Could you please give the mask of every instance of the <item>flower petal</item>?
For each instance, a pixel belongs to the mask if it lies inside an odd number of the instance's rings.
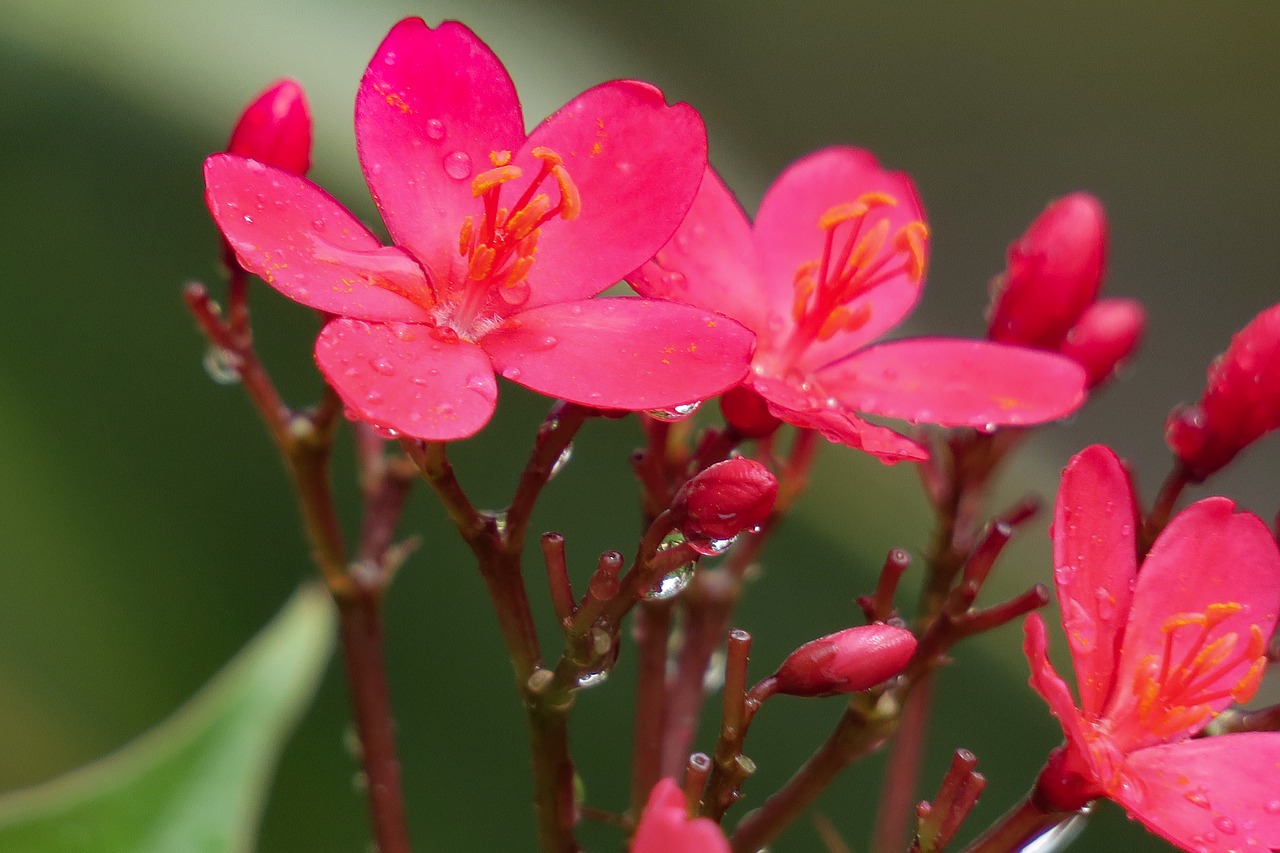
[[[423,324],[377,324],[342,318],[327,323],[316,342],[315,356],[319,367],[352,414],[372,425],[408,437],[429,440],[455,440],[473,435],[487,423],[494,411],[497,393],[494,373],[486,354],[476,345]]]
[[[1264,641],[1270,639],[1275,629],[1280,598],[1280,554],[1266,525],[1253,514],[1235,512],[1234,502],[1216,496],[1199,501],[1178,514],[1158,538],[1138,574],[1129,619],[1124,632],[1112,706],[1126,698],[1121,691],[1135,682],[1145,657],[1164,657],[1167,642],[1171,636],[1169,659],[1176,669],[1198,647],[1235,632],[1235,654],[1242,652],[1255,625]],[[1230,692],[1247,673],[1253,660],[1244,658],[1231,665],[1218,666],[1212,679],[1201,684],[1196,693],[1226,693],[1208,705],[1217,712],[1233,702]],[[1170,634],[1165,625],[1183,614],[1199,615],[1220,604],[1241,605],[1240,611],[1223,617],[1204,638],[1198,627],[1190,624]]]
[[[869,413],[946,426],[1022,425],[1038,423],[1065,416],[1084,402],[1084,371],[1073,361],[1050,353],[971,340],[951,339],[913,339],[872,346],[813,374],[830,393],[847,406]]]
[[[535,128],[515,162],[528,176],[536,175],[540,164],[531,155],[533,148],[548,147],[563,158],[563,166],[578,191],[582,208],[574,219],[553,218],[542,226],[537,258],[528,275],[531,290],[530,307],[594,296],[650,259],[680,225],[696,194],[706,166],[706,134],[700,115],[687,104],[668,105],[659,89],[636,81],[616,81],[599,85],[578,96]],[[553,182],[547,191],[554,200],[557,191]]]
[[[1053,715],[1062,725],[1068,744],[1079,753],[1088,755],[1087,742],[1080,714],[1076,708],[1069,688],[1050,663],[1047,654],[1047,635],[1044,621],[1039,614],[1031,613],[1024,622],[1024,652],[1028,660],[1031,672],[1030,684],[1045,701]]]
[[[714,170],[708,166],[692,207],[674,235],[652,260],[627,277],[633,288],[643,296],[680,302],[721,312],[739,321],[759,334],[766,330],[767,308],[763,275],[752,239],[750,222],[737,201]]]
[[[751,333],[731,319],[686,305],[638,298],[608,298],[553,305],[518,313],[479,341],[503,376],[542,394],[596,407],[634,410],[657,409],[714,396],[739,382],[748,368],[754,339]]]
[[[828,441],[845,445],[872,454],[885,464],[892,464],[901,461],[922,461],[929,458],[928,451],[917,443],[885,427],[870,423],[843,408],[806,410],[792,409],[770,403],[769,410],[776,417],[798,427],[818,430]]]
[[[730,848],[723,832],[711,819],[703,817],[689,819],[683,793],[673,780],[664,777],[655,785],[641,814],[630,849],[631,853],[729,853]]]
[[[1129,478],[1119,458],[1108,448],[1095,444],[1075,456],[1063,471],[1053,522],[1054,576],[1060,603],[1062,623],[1071,651],[1084,717],[1097,720],[1104,708],[1112,687],[1120,637],[1129,612],[1133,583],[1137,575],[1136,540],[1137,509]]]
[[[428,270],[437,287],[443,289],[462,266],[457,250],[463,218],[482,209],[472,193],[472,177],[490,167],[489,152],[519,149],[525,138],[522,116],[513,83],[496,55],[465,26],[448,20],[433,30],[417,17],[400,21],[382,42],[366,70],[357,95],[355,116],[357,145],[364,174],[394,242],[410,251]]]
[[[1147,827],[1182,849],[1220,853],[1280,850],[1280,733],[1233,733],[1138,750],[1126,758],[1124,777],[1131,782],[1111,795]]]
[[[832,147],[815,152],[788,167],[765,193],[755,223],[755,238],[768,290],[766,301],[778,333],[785,334],[792,326],[793,281],[801,264],[821,259],[825,235],[818,225],[820,218],[833,207],[858,201],[866,193],[884,193],[895,197],[898,205],[880,209],[872,218],[888,218],[891,234],[908,222],[925,218],[915,187],[908,174],[884,170],[869,151],[845,147]],[[808,349],[803,366],[819,366],[848,354],[897,325],[912,309],[920,296],[920,287],[902,273],[848,304],[854,314],[864,305],[871,310],[870,319],[855,331],[841,333]]]
[[[431,301],[422,269],[401,250],[385,246],[334,199],[317,186],[294,174],[238,156],[219,154],[205,161],[206,197],[210,211],[244,268],[259,276],[289,298],[328,313],[374,320],[422,321],[430,315],[420,304]]]

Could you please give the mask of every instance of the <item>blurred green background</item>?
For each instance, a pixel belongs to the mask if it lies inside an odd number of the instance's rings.
[[[1001,268],[1004,248],[1050,198],[1088,188],[1106,201],[1114,230],[1108,293],[1144,298],[1151,328],[1142,359],[1074,420],[1040,434],[1005,479],[1005,497],[1054,489],[1054,473],[1081,445],[1104,440],[1135,461],[1149,495],[1167,470],[1160,425],[1170,405],[1198,394],[1207,361],[1252,314],[1277,300],[1280,122],[1280,8],[1268,2],[891,3],[670,0],[637,4],[568,0],[333,3],[6,0],[0,26],[0,258],[4,259],[0,373],[0,790],[40,782],[115,748],[167,715],[242,645],[310,571],[290,494],[270,444],[238,389],[214,386],[201,368],[202,345],[178,298],[184,280],[218,281],[215,235],[202,204],[201,157],[221,147],[242,105],[271,80],[288,74],[306,85],[318,123],[314,178],[367,219],[375,219],[355,160],[349,111],[363,66],[392,22],[405,15],[465,20],[510,66],[532,123],[589,85],[614,77],[643,77],[703,111],[715,161],[751,210],[772,177],[792,159],[827,143],[861,144],[917,179],[935,233],[929,286],[910,332],[981,335],[988,278]],[[482,589],[432,501],[417,495],[407,520],[427,541],[392,589],[389,652],[414,834],[423,850],[531,850],[523,724]],[[755,669],[762,676],[798,643],[856,620],[851,598],[868,590],[887,548],[923,549],[930,527],[911,472],[835,450],[824,457],[813,489],[774,541],[737,622],[756,636]],[[1013,628],[973,645],[942,677],[924,787],[931,793],[952,748],[972,748],[991,782],[971,829],[997,814],[1025,789],[1059,731],[1028,689]],[[343,744],[347,701],[339,673],[331,667],[315,707],[288,748],[263,827],[262,851],[360,851],[367,845],[362,803]],[[631,422],[590,423],[567,470],[554,482],[535,527],[565,531],[579,579],[602,548],[631,549],[635,511],[625,454],[638,440]],[[630,670],[580,698],[576,736],[592,805],[623,807]],[[495,427],[455,452],[461,476],[482,505],[503,503],[546,404],[505,385]],[[839,716],[840,701],[779,701],[758,720],[748,751],[760,766],[743,811],[784,780]],[[262,288],[253,293],[261,349],[294,402],[312,400],[317,382],[309,355],[313,316]],[[855,849],[865,849],[879,779],[875,763],[857,769],[820,804]],[[1214,486],[1267,518],[1276,512],[1277,441],[1247,455]],[[997,590],[1015,591],[1049,576],[1043,523],[1003,560]],[[1078,845],[1091,850],[1159,848],[1108,806]],[[803,820],[774,850],[820,850],[812,825]],[[591,850],[617,849],[611,833],[590,830]]]

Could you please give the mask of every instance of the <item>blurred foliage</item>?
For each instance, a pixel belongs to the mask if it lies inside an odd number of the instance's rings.
[[[1051,429],[1008,474],[1005,497],[1053,490],[1053,472],[1081,445],[1103,439],[1134,459],[1149,490],[1163,473],[1160,422],[1171,404],[1197,394],[1207,360],[1253,312],[1276,300],[1276,216],[1280,14],[1272,4],[1206,2],[899,4],[710,0],[615,4],[576,0],[340,4],[337,0],[220,4],[11,0],[0,28],[0,245],[6,268],[0,346],[0,732],[0,789],[36,784],[112,750],[167,716],[261,624],[310,569],[289,490],[269,443],[237,389],[213,386],[200,368],[201,343],[181,309],[179,285],[193,276],[217,284],[216,239],[202,204],[199,161],[222,144],[239,107],[273,77],[291,73],[305,83],[318,113],[317,179],[372,220],[351,147],[350,104],[362,66],[391,22],[405,14],[463,18],[507,60],[533,120],[602,78],[642,76],[705,112],[716,160],[751,209],[771,177],[795,156],[831,142],[865,145],[918,179],[935,234],[931,282],[914,331],[979,334],[987,278],[1001,267],[1003,248],[1050,197],[1085,187],[1108,201],[1114,236],[1109,292],[1145,298],[1153,330],[1140,365],[1067,427]],[[417,494],[405,519],[427,542],[399,577],[389,600],[389,658],[414,836],[426,850],[527,849],[531,823],[522,721],[482,587],[433,502]],[[765,571],[740,611],[762,674],[798,643],[856,620],[852,599],[867,590],[888,547],[924,548],[930,525],[910,472],[834,450],[823,458],[812,490],[765,554]],[[972,748],[991,782],[971,830],[1001,812],[1026,786],[1059,731],[1027,689],[1015,629],[971,645],[941,678],[922,796],[939,782],[952,748]],[[360,851],[367,837],[353,763],[342,747],[347,714],[341,676],[333,667],[284,757],[260,846],[263,851]],[[579,584],[603,548],[631,549],[636,518],[625,456],[639,438],[632,422],[591,422],[535,519],[535,530],[563,530]],[[627,654],[609,682],[580,696],[575,734],[591,805],[620,809],[627,793],[618,757],[629,727],[630,672]],[[546,404],[505,384],[493,429],[455,449],[460,475],[482,505],[503,504]],[[741,810],[785,779],[838,716],[839,700],[777,702],[758,721],[748,750],[760,767]],[[315,397],[310,314],[260,288],[253,297],[261,350],[293,402]],[[873,761],[836,786],[820,804],[856,850],[864,846],[879,786]],[[1275,448],[1250,454],[1218,487],[1267,517],[1275,511]],[[1049,576],[1043,525],[1001,562],[999,590],[1014,591]],[[1106,807],[1080,843],[1092,849],[1163,849]],[[801,821],[774,849],[817,850],[814,829]],[[617,849],[612,830],[587,829],[590,849]],[[540,613],[550,612],[530,562]],[[354,482],[349,466],[338,472],[340,491]]]

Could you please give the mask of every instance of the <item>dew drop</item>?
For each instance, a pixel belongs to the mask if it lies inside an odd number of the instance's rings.
[[[412,324],[402,323],[393,323],[389,325],[396,338],[406,342],[416,339],[416,329]]]
[[[366,395],[366,402],[371,405],[376,405],[384,402],[384,397],[382,393],[376,390],[370,390]]]
[[[517,367],[512,366],[502,369],[502,375],[508,379],[514,381],[518,380],[521,375],[521,370]]]
[[[689,539],[688,543],[695,551],[706,556],[720,556],[729,550],[736,540],[736,536],[734,537],[702,540],[698,539]]]
[[[536,348],[540,350],[549,350],[555,347],[558,343],[558,339],[552,335],[544,335],[538,339],[535,345]]]
[[[492,513],[494,528],[495,532],[500,536],[505,535],[508,527],[508,515],[506,511],[497,511]]]
[[[691,560],[676,567],[663,576],[656,584],[644,594],[644,599],[652,601],[659,601],[671,599],[683,591],[689,584],[693,578],[697,563]],[[679,531],[674,531],[665,537],[657,549],[659,553],[663,551],[678,547],[685,543],[685,538]]]
[[[389,51],[385,53],[383,58],[384,62],[387,66],[394,66],[396,61],[396,55],[394,51]]]
[[[596,686],[606,681],[608,676],[608,670],[602,669],[598,671],[584,673],[577,678],[577,686],[580,688],[588,688]]]
[[[445,128],[442,121],[438,119],[429,119],[425,125],[425,132],[429,139],[439,141],[445,136]]]
[[[521,280],[499,288],[498,292],[503,301],[512,306],[519,306],[525,304],[528,300],[530,296],[530,285],[525,281]]]
[[[1109,619],[1115,615],[1117,603],[1115,597],[1104,587],[1100,586],[1095,589],[1096,608],[1098,616],[1103,619]]]
[[[646,413],[654,419],[671,422],[680,421],[691,417],[702,406],[702,401],[693,401],[668,408],[651,410]]]
[[[1232,835],[1236,833],[1236,824],[1231,818],[1224,816],[1220,816],[1214,820],[1214,825],[1219,831],[1225,835]]]
[[[677,272],[668,272],[663,274],[662,279],[662,283],[667,287],[673,290],[684,290],[687,284],[687,279],[684,274]]]
[[[388,439],[394,439],[400,436],[399,431],[393,428],[379,424],[370,424],[371,430],[378,436]]]
[[[381,375],[389,377],[394,375],[396,371],[392,362],[385,358],[380,357],[371,360],[370,365],[374,371]]]
[[[569,443],[561,452],[552,465],[548,475],[548,479],[553,478],[561,472],[568,463],[572,457],[573,451],[573,445]]]
[[[324,231],[328,223],[322,218],[318,218],[311,221],[311,226],[315,231]]]
[[[470,156],[464,151],[454,151],[444,156],[443,164],[444,171],[449,177],[460,181],[469,178],[472,172],[472,162]]]
[[[1184,798],[1197,807],[1208,810],[1211,806],[1206,791],[1202,786],[1196,790],[1185,793]]]
[[[703,687],[705,691],[712,692],[720,690],[724,685],[727,656],[726,651],[722,648],[714,651],[708,662],[703,678]]]
[[[247,214],[243,216],[243,221],[248,224],[253,224],[254,221],[250,215]]]
[[[202,361],[204,369],[212,381],[220,385],[233,385],[240,381],[240,358],[227,349],[216,346],[211,346],[206,350]]]
[[[1280,813],[1280,799],[1274,799],[1266,802],[1264,806],[1264,811],[1268,814],[1275,815]]]

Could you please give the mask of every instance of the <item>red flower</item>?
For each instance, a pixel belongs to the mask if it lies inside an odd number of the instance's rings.
[[[757,333],[758,345],[746,386],[766,400],[773,415],[798,426],[820,429],[829,439],[871,452],[886,462],[927,458],[925,449],[892,431],[862,420],[855,411],[954,426],[1028,424],[1063,416],[1082,402],[1083,373],[1071,361],[1039,352],[976,341],[922,338],[869,346],[870,342],[902,321],[918,300],[925,269],[928,232],[914,187],[907,175],[883,170],[869,152],[829,147],[791,165],[765,194],[754,227],[716,174],[709,168],[690,213],[669,243],[629,279],[638,292],[724,312]]]
[[[672,234],[694,196],[706,161],[702,120],[688,105],[668,106],[655,88],[629,80],[603,84],[580,95],[526,136],[515,88],[496,56],[464,26],[448,21],[433,31],[417,18],[396,24],[375,54],[362,80],[356,103],[356,134],[363,171],[395,245],[388,248],[324,191],[299,177],[242,157],[216,154],[205,163],[208,202],[215,219],[243,265],[295,300],[331,315],[316,344],[316,361],[353,416],[409,437],[443,441],[472,435],[490,419],[497,398],[495,371],[540,393],[602,408],[637,410],[677,405],[718,393],[740,380],[750,358],[751,334],[709,311],[638,299],[590,299],[642,262]]]
[[[631,853],[729,853],[730,849],[727,839],[718,825],[706,817],[689,818],[683,793],[673,779],[663,778],[655,785],[640,818],[631,848]]]
[[[806,643],[794,651],[771,677],[775,682],[771,692],[800,696],[819,696],[863,691],[900,674],[916,652],[917,642],[913,634],[905,629],[880,623],[846,629]]]
[[[247,106],[237,123],[228,142],[227,152],[251,158],[268,165],[301,175],[309,171],[312,136],[312,123],[303,88],[295,81],[284,78],[264,91]]]
[[[1195,480],[1202,480],[1227,464],[1239,452],[1266,433],[1280,428],[1280,304],[1261,312],[1233,338],[1226,352],[1211,365],[1205,390],[1198,405],[1182,407],[1173,412],[1166,427],[1166,443],[1188,469]]]
[[[1158,539],[1139,570],[1135,552],[1136,507],[1128,477],[1117,457],[1106,447],[1094,446],[1077,455],[1063,472],[1053,529],[1055,580],[1080,695],[1078,711],[1067,686],[1047,661],[1045,625],[1037,614],[1027,618],[1025,649],[1032,667],[1032,683],[1064,727],[1067,745],[1055,752],[1038,782],[1038,795],[1053,809],[1074,810],[1098,796],[1113,799],[1151,830],[1185,849],[1209,853],[1280,848],[1280,733],[1244,733],[1189,739],[1230,704],[1251,699],[1266,665],[1265,647],[1275,627],[1280,596],[1280,555],[1264,523],[1223,498],[1203,499],[1176,516]]]
[[[730,539],[742,532],[764,523],[772,512],[778,491],[778,483],[773,474],[762,463],[743,457],[735,457],[712,465],[695,475],[681,487],[672,502],[672,508],[678,513],[680,529],[695,548],[701,551],[709,541]]]

